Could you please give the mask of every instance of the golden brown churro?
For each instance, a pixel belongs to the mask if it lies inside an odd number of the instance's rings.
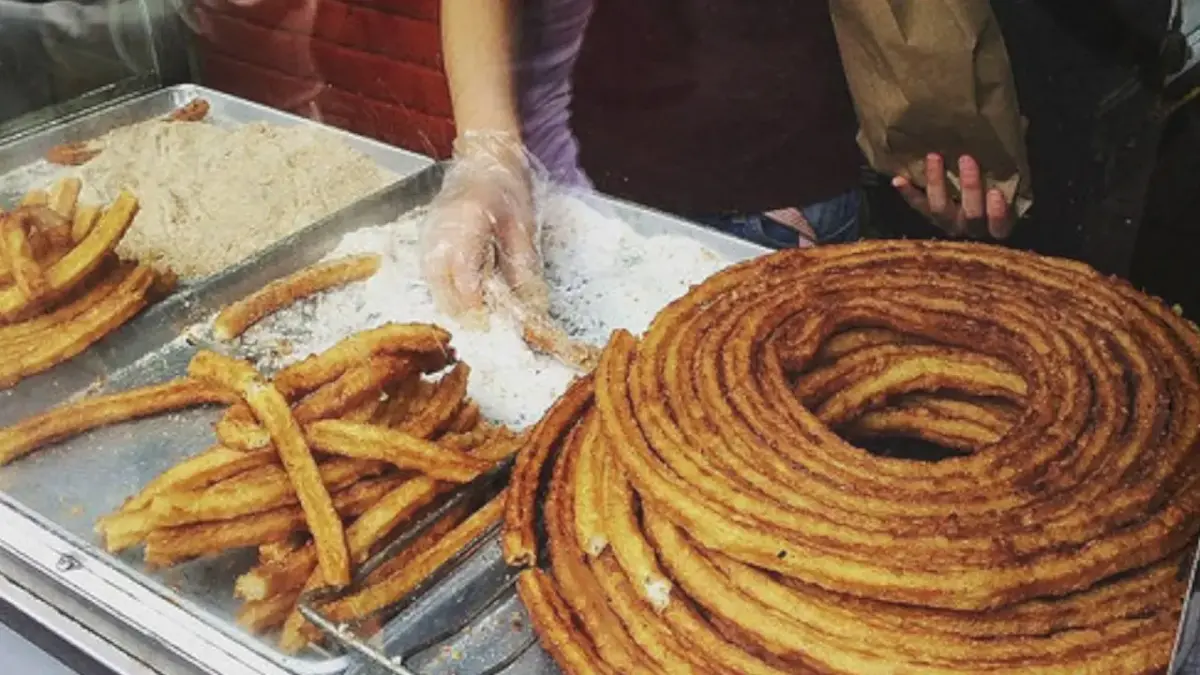
[[[180,409],[200,405],[231,402],[233,394],[226,389],[188,378],[184,378],[157,385],[84,399],[26,419],[15,425],[0,430],[0,465],[6,464],[44,445],[100,427]]]
[[[539,425],[517,459],[504,537],[509,562],[527,567],[519,587],[544,645],[567,672],[638,667],[670,672],[989,673],[1151,673],[1167,667],[1183,589],[1173,570],[1200,530],[1200,334],[1161,303],[1079,264],[985,245],[941,242],[867,242],[770,255],[722,271],[662,311],[642,339],[618,331],[604,353],[592,384],[569,392]],[[941,444],[942,454],[921,460],[867,451],[836,435],[839,429],[850,437],[914,438]],[[550,556],[539,556],[535,525],[544,515]]]
[[[247,297],[223,309],[216,318],[213,330],[214,336],[220,340],[232,340],[263,318],[305,298],[332,288],[367,279],[378,271],[381,261],[380,255],[360,255],[317,264],[271,283]]]
[[[106,212],[92,232],[72,250],[45,271],[47,293],[56,294],[68,292],[100,266],[128,229],[137,210],[137,202],[129,193],[122,193]],[[28,310],[31,300],[18,288],[0,289],[0,321],[11,321]]]
[[[455,483],[465,483],[474,479],[489,468],[492,463],[441,447],[434,443],[405,433],[386,429],[373,425],[335,420],[325,420],[308,425],[306,436],[313,447],[325,452],[344,456],[386,462],[399,468],[418,472],[438,480]]]
[[[195,123],[204,121],[207,117],[211,109],[211,105],[206,99],[200,98],[196,98],[172,112],[167,118],[168,121],[175,122]]]
[[[348,370],[373,356],[403,353],[419,357],[423,372],[436,372],[453,360],[449,333],[439,327],[426,324],[390,324],[358,333],[343,340],[327,351],[307,358],[280,371],[275,378],[275,385],[285,397],[292,399],[302,396],[339,377]]]
[[[287,402],[276,388],[265,380],[247,363],[206,351],[200,351],[189,365],[189,373],[195,377],[227,387],[240,395],[268,431],[297,494],[317,546],[318,557],[327,582],[334,586],[344,586],[350,582],[350,564],[342,524],[299,426],[292,415]]]

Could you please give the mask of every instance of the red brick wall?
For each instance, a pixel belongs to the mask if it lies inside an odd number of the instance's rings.
[[[260,0],[253,5],[244,0],[209,0],[197,4],[196,28],[202,84],[278,108],[282,108],[427,155],[447,158],[454,135],[450,99],[441,62],[437,0]]]

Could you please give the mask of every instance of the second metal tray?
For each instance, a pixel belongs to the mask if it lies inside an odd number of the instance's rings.
[[[432,165],[432,159],[375,140],[323,125],[308,119],[201,86],[186,83],[114,103],[79,115],[47,128],[6,141],[0,139],[0,206],[16,203],[27,191],[54,179],[62,170],[42,160],[47,152],[58,144],[95,139],[114,129],[166,115],[196,98],[203,98],[211,104],[209,122],[219,125],[238,125],[262,121],[279,126],[308,126],[326,129],[340,138],[350,147],[370,157],[382,167],[401,177],[413,174]]]

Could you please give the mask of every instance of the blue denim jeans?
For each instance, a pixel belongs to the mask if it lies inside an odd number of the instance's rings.
[[[854,189],[830,200],[801,208],[802,213],[817,235],[817,244],[843,243],[857,240],[860,235],[860,218],[863,205],[861,190]],[[772,249],[794,248],[801,244],[801,233],[793,228],[778,222],[763,214],[733,214],[699,218],[699,222],[729,234]]]

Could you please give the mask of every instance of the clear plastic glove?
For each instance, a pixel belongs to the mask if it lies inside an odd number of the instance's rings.
[[[548,289],[544,280],[530,162],[518,139],[511,134],[467,132],[455,142],[455,158],[422,226],[420,239],[422,271],[440,311],[458,319],[485,320],[489,280],[496,276],[509,287],[518,301],[534,312],[544,312],[548,304]]]

